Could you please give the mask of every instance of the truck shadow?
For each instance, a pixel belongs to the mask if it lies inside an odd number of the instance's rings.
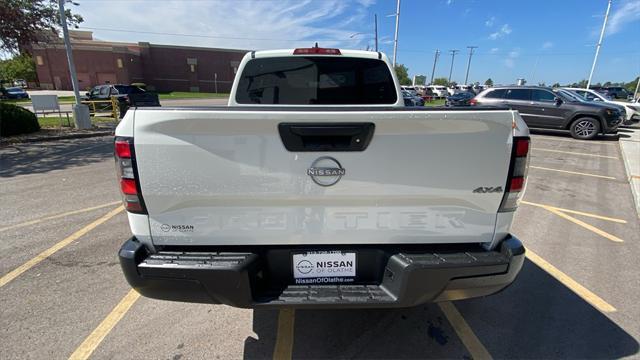
[[[20,175],[45,173],[56,170],[60,170],[102,161],[113,157],[112,136],[108,136],[92,139],[78,139],[59,141],[51,143],[18,144],[3,146],[0,150],[0,178],[8,178]]]
[[[581,359],[594,358],[618,358],[638,354],[639,344],[632,336],[603,314],[534,264],[527,260],[517,281],[502,293],[484,298],[455,302],[455,304],[477,336],[494,358]],[[329,358],[397,359],[430,358],[470,358],[469,354],[437,304],[431,304],[410,309],[382,310],[296,310],[293,358]],[[278,311],[254,310],[253,328],[259,339],[248,338],[245,342],[244,357],[250,359],[270,357],[275,346],[278,322]]]

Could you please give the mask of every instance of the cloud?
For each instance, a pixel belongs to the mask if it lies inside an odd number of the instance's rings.
[[[607,35],[614,34],[622,30],[625,25],[640,20],[640,0],[628,0],[623,2],[621,6],[614,10],[610,16],[606,31]]]
[[[547,41],[542,44],[542,49],[549,49],[553,48],[554,44],[554,43],[550,41]]]
[[[495,47],[493,48],[491,48],[489,52],[491,54],[496,54],[499,50],[499,48]]]
[[[361,0],[357,2],[347,2],[340,0],[311,1],[283,0],[275,2],[254,0],[246,1],[227,0],[211,2],[162,1],[151,7],[148,2],[134,1],[120,2],[117,7],[107,2],[97,1],[87,5],[83,2],[75,11],[84,17],[85,21],[81,27],[92,28],[114,29],[122,31],[93,30],[96,38],[114,41],[137,42],[143,41],[160,44],[245,49],[267,49],[312,46],[317,40],[320,46],[351,48],[362,48],[373,43],[372,20],[367,8],[374,0]],[[127,24],[120,27],[113,24],[114,17],[118,19],[118,24]],[[365,34],[350,38],[356,32]],[[176,36],[170,34],[185,34],[190,36]],[[143,32],[162,33],[151,34]]]
[[[500,38],[504,37],[510,34],[512,31],[511,27],[507,24],[504,24],[499,30],[495,32],[490,34],[488,38],[492,40],[496,40]]]
[[[488,27],[492,27],[494,24],[496,19],[495,16],[491,16],[490,18],[485,21],[485,26]]]
[[[516,48],[509,52],[507,56],[504,61],[505,66],[509,68],[514,68],[515,66],[515,59],[516,59],[520,56],[520,52],[519,48]]]
[[[447,0],[446,3],[446,5],[451,5],[453,2],[453,0]]]

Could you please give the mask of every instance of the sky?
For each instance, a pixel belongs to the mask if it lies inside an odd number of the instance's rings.
[[[397,62],[408,66],[410,76],[425,75],[430,79],[436,48],[441,51],[434,77],[448,77],[452,60],[449,50],[458,49],[453,66],[452,80],[463,84],[468,58],[468,46],[477,46],[471,62],[469,82],[483,82],[489,77],[497,84],[512,84],[519,78],[525,78],[529,84],[573,83],[588,77],[607,6],[606,0],[401,0]],[[310,47],[317,41],[321,47],[364,49],[374,47],[374,13],[378,16],[379,49],[392,58],[396,4],[394,0],[81,0],[74,0],[80,5],[70,7],[86,19],[80,28],[94,31],[94,37],[101,40],[135,42],[146,41],[151,43],[255,50],[281,48]],[[628,82],[640,74],[640,0],[613,0],[607,27],[592,82]]]

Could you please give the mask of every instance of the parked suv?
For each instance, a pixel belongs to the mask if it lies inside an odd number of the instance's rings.
[[[562,129],[569,130],[574,138],[581,139],[592,139],[599,133],[616,133],[617,129],[623,118],[623,113],[616,107],[583,101],[577,96],[562,90],[554,90],[544,87],[511,86],[513,87],[497,87],[486,90],[479,94],[471,101],[471,105],[488,105],[505,106],[518,111],[529,127],[534,128]]]
[[[126,97],[131,94],[137,94],[144,93],[145,91],[135,86],[128,85],[110,84],[100,85],[93,87],[90,91],[86,93],[86,98],[89,100],[108,100],[111,96]]]
[[[627,90],[625,88],[621,87],[605,87],[604,89],[606,95],[614,99],[625,99],[627,98],[629,94]]]

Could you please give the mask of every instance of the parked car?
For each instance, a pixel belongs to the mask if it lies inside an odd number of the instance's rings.
[[[406,90],[401,90],[402,92],[403,97],[405,105],[406,106],[424,106],[425,100],[420,96],[416,94],[412,94],[410,91]]]
[[[29,99],[29,95],[28,94],[25,90],[20,87],[9,87],[7,88],[0,88],[0,98],[5,99]]]
[[[443,98],[447,96],[447,90],[446,86],[438,85],[429,85],[428,87],[433,93],[435,97],[439,98]]]
[[[600,102],[608,104],[612,104],[620,106],[624,109],[625,113],[625,124],[629,124],[634,120],[640,120],[640,106],[626,101],[617,101],[610,98],[595,91],[590,89],[576,88],[561,88],[571,92],[579,96],[583,99],[587,101],[591,101]]]
[[[470,100],[474,98],[475,94],[471,92],[460,92],[450,96],[447,96],[445,102],[445,106],[469,106],[470,104]]]
[[[401,86],[402,90],[409,92],[412,96],[419,96],[418,92],[416,88],[412,86]]]
[[[23,79],[17,79],[13,81],[13,85],[16,87],[25,88],[27,88],[27,81]]]
[[[104,85],[99,85],[94,87],[88,92],[86,94],[85,98],[88,100],[107,100],[111,98],[111,96],[116,96],[119,98],[123,98],[128,99],[128,95],[133,94],[140,94],[145,92],[145,91],[135,86],[130,85],[112,84],[108,84]]]
[[[544,87],[514,86],[489,88],[478,95],[471,101],[471,105],[490,105],[505,106],[518,111],[529,127],[536,128],[561,129],[569,130],[573,137],[579,139],[592,139],[599,134],[616,133],[619,125],[623,119],[623,113],[618,108],[599,103],[582,101],[577,95],[573,95],[565,90],[554,90]]]
[[[401,90],[386,54],[316,47],[292,50],[252,51],[241,60],[227,106],[200,108],[135,108],[128,112],[115,131],[116,170],[132,235],[119,250],[120,265],[127,281],[138,293],[151,298],[187,302],[218,303],[247,308],[371,308],[414,307],[427,302],[456,300],[487,295],[500,291],[515,280],[525,260],[525,247],[508,231],[526,184],[529,130],[516,111],[488,109],[459,110],[404,107]]]
[[[629,93],[624,87],[604,87],[604,94],[614,99],[625,99],[628,97]]]

